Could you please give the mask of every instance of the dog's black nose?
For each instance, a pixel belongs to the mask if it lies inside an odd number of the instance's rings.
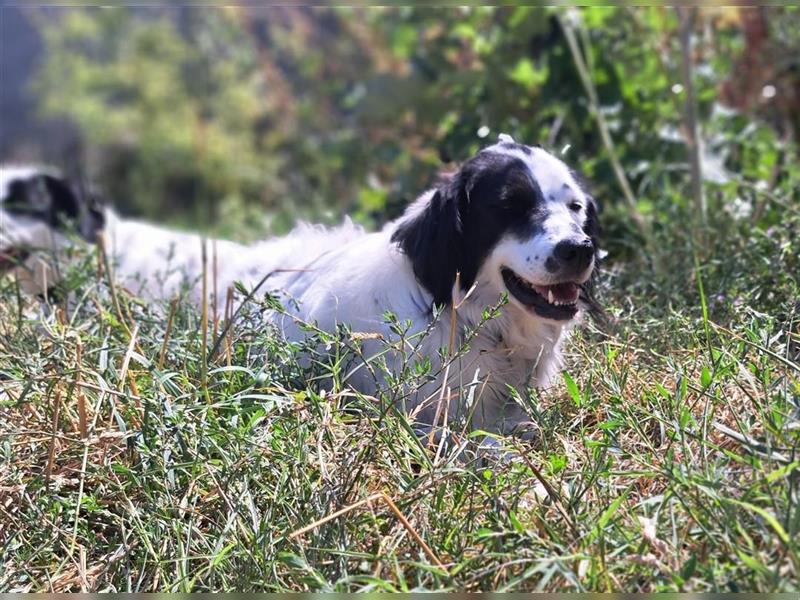
[[[582,240],[561,240],[555,247],[553,251],[553,255],[560,267],[571,271],[577,273],[584,271],[590,265],[594,252],[594,245],[590,239],[586,238]]]

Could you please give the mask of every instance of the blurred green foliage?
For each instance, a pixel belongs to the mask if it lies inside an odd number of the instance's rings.
[[[606,210],[605,226],[617,254],[638,245],[590,103],[563,30],[574,31],[620,160],[633,186],[639,210],[655,222],[684,217],[692,210],[687,194],[663,192],[685,187],[688,169],[684,132],[678,20],[674,8],[620,6],[573,9],[540,7],[380,8],[193,8],[189,7],[60,9],[35,14],[47,44],[47,58],[36,82],[43,112],[73,118],[94,153],[89,160],[112,200],[128,212],[193,225],[222,222],[220,232],[244,238],[268,230],[282,232],[297,218],[337,220],[345,211],[372,225],[388,219],[445,172],[502,132],[563,154],[568,163],[577,166]],[[785,58],[768,80],[787,82],[776,96],[728,109],[719,102],[723,90],[736,87],[737,63],[748,51],[747,15],[737,8],[702,8],[694,25],[694,75],[712,204],[717,186],[779,185],[776,173],[791,156],[792,124],[784,90],[800,81],[795,60]],[[764,56],[800,49],[798,10],[789,7],[762,9],[770,45],[759,47]]]

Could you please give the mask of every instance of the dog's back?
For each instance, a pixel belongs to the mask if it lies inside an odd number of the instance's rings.
[[[168,298],[185,289],[195,301],[200,301],[201,287],[197,284],[206,268],[209,294],[217,290],[219,304],[223,301],[228,288],[239,282],[250,288],[261,283],[261,291],[277,290],[293,279],[292,274],[302,272],[321,257],[364,235],[364,230],[347,219],[342,225],[330,228],[301,224],[286,236],[277,237],[249,245],[182,232],[155,226],[139,221],[119,218],[111,211],[107,211],[106,243],[114,259],[117,277],[131,292],[153,299]]]

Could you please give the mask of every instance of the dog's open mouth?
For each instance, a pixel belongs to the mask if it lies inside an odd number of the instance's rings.
[[[28,258],[29,254],[27,251],[15,248],[8,248],[10,249],[0,250],[0,275],[4,274],[9,271],[20,265]]]
[[[565,282],[549,285],[540,285],[534,284],[522,278],[509,268],[503,266],[501,273],[505,284],[510,294],[522,304],[534,310],[540,316],[555,320],[568,320],[573,318],[578,310],[577,304],[580,294],[580,286],[573,282]]]

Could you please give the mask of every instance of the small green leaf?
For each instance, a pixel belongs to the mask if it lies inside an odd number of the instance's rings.
[[[753,570],[765,574],[770,574],[770,570],[768,568],[753,557],[737,549],[737,555],[742,562],[748,567]]]
[[[618,496],[608,507],[599,518],[595,526],[586,538],[586,545],[592,542],[606,526],[610,521],[612,517],[617,511],[622,503],[629,493],[631,488],[629,487]]]
[[[712,379],[711,373],[707,366],[704,366],[701,372],[701,376],[700,378],[701,384],[703,388],[708,388],[711,383]]]
[[[694,573],[696,568],[697,558],[696,554],[693,553],[685,564],[682,568],[680,574],[682,579],[685,581],[691,578]]]
[[[579,388],[571,376],[565,371],[563,374],[566,383],[567,391],[577,407],[582,407],[583,401]]]
[[[740,506],[757,514],[763,518],[772,528],[784,544],[788,544],[791,539],[783,527],[773,514],[762,508],[749,503],[732,499],[727,499],[728,502]]]
[[[510,79],[529,89],[537,87],[544,83],[547,79],[547,73],[546,69],[537,69],[531,60],[527,58],[521,58],[509,73]]]
[[[517,533],[524,533],[525,529],[513,511],[510,511],[508,517],[509,515],[509,520]]]
[[[564,455],[560,455],[552,454],[548,456],[548,459],[550,474],[557,474],[564,470],[568,463],[568,458]]]
[[[292,553],[288,552],[279,552],[277,557],[279,561],[283,562],[291,567],[299,569],[307,569],[308,565],[306,561],[302,558]]]

